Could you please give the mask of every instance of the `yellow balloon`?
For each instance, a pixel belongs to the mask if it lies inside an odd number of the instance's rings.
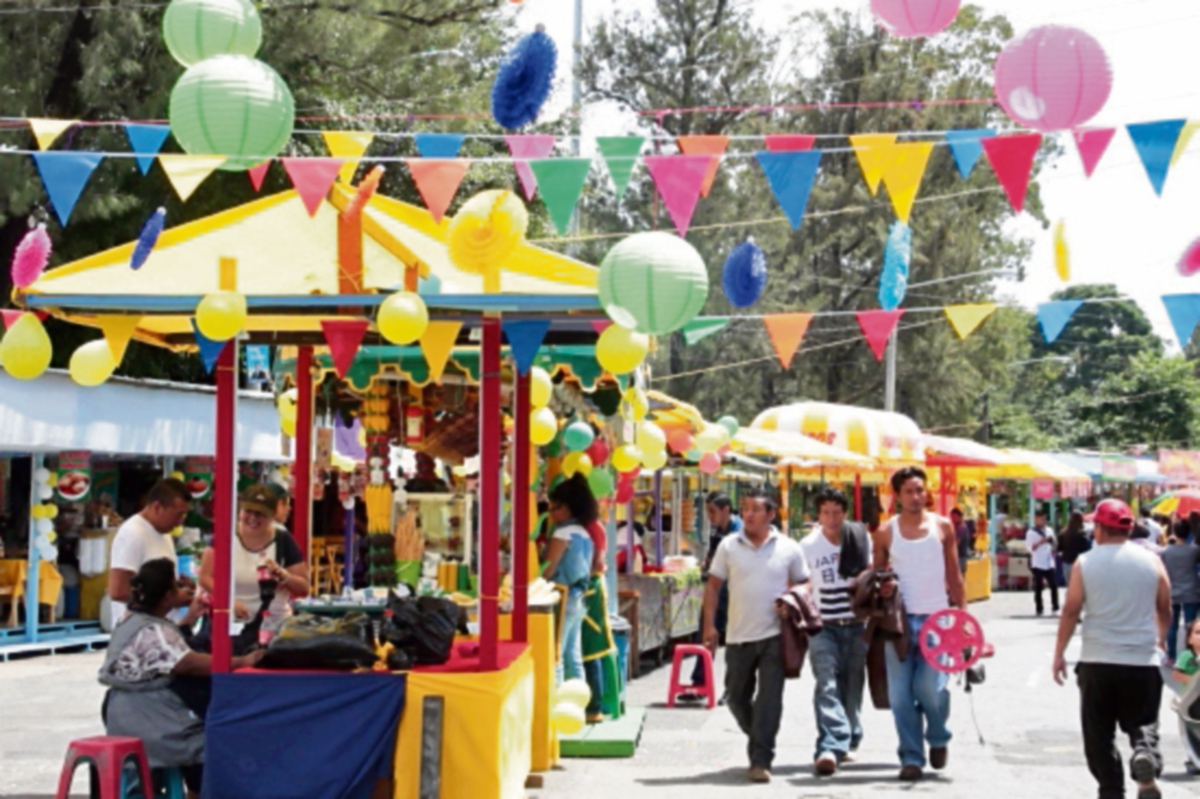
[[[42,505],[34,505],[30,510],[30,516],[35,520],[40,520],[46,518],[48,518],[46,514],[46,506]]]
[[[530,422],[530,441],[537,446],[543,446],[549,444],[554,438],[557,433],[558,427],[556,418],[551,410],[543,407],[531,413]]]
[[[414,292],[396,292],[385,299],[379,308],[376,319],[376,323],[380,333],[390,343],[398,345],[406,345],[417,341],[426,331],[429,321],[428,309],[423,299]]]
[[[714,452],[722,447],[728,440],[728,432],[718,425],[708,424],[695,438],[695,446],[700,452],[705,453]]]
[[[510,190],[490,190],[479,193],[464,203],[451,222],[447,231],[447,246],[452,262],[465,272],[485,276],[484,291],[499,291],[499,270],[523,242],[529,225],[529,216],[524,203]]]
[[[597,341],[596,350],[596,357],[602,368],[615,375],[626,374],[637,368],[646,357],[650,347],[649,337],[614,324],[604,330]]]
[[[277,409],[281,418],[295,422],[297,417],[297,411],[298,393],[297,389],[292,389],[281,394],[277,400]]]
[[[636,421],[640,421],[644,419],[649,410],[649,399],[642,389],[635,387],[631,387],[623,394],[623,399],[627,406],[631,417]]]
[[[565,702],[561,702],[553,708],[551,715],[551,724],[556,731],[562,734],[569,735],[577,734],[584,728],[586,721],[584,710],[575,705]]]
[[[181,480],[185,480],[185,476],[183,472],[179,471],[174,471],[168,476],[174,479]]]
[[[643,452],[636,446],[627,444],[617,449],[611,457],[611,461],[615,469],[621,473],[627,473],[637,470],[641,465],[643,458]]]
[[[101,338],[80,346],[72,355],[68,369],[70,375],[77,384],[86,387],[96,387],[107,381],[115,369],[116,365],[111,349],[107,341]]]
[[[591,688],[587,681],[579,678],[575,678],[565,681],[556,689],[554,700],[556,704],[566,703],[584,710],[590,702],[592,697]]]
[[[563,472],[568,478],[574,476],[577,472],[585,476],[590,474],[593,468],[593,464],[590,457],[584,452],[570,452],[564,457],[562,467]]]
[[[196,311],[196,323],[201,334],[213,341],[226,341],[235,337],[245,328],[248,314],[246,299],[242,294],[232,291],[219,291],[205,296],[198,305]]]
[[[668,452],[664,449],[652,452],[645,452],[643,456],[643,466],[652,471],[656,471],[665,467],[668,461]]]
[[[49,367],[53,352],[49,337],[39,318],[34,313],[24,313],[11,326],[0,341],[0,364],[12,377],[22,380],[36,379]]]
[[[638,428],[637,444],[645,454],[665,450],[667,443],[666,435],[658,425],[652,422],[642,422]]]
[[[531,405],[533,409],[543,408],[549,403],[553,393],[553,384],[552,379],[546,370],[535,366],[530,369],[530,385]]]
[[[287,418],[281,417],[280,422],[283,434],[290,438],[296,438],[296,420],[294,417],[289,419]]]

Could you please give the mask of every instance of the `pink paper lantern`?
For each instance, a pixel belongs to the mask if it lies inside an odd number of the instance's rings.
[[[1085,124],[1103,108],[1111,93],[1113,76],[1107,55],[1097,40],[1084,31],[1067,27],[1051,25],[1036,28],[1006,44],[995,64],[994,73],[995,90],[1000,104],[1012,119],[1018,123],[1041,132],[1075,129]]]
[[[1187,249],[1178,263],[1177,267],[1180,274],[1185,277],[1190,277],[1200,272],[1200,239],[1196,239]]]
[[[961,7],[961,0],[871,0],[872,11],[885,29],[892,35],[902,38],[918,38],[932,36],[944,30],[954,21]]]

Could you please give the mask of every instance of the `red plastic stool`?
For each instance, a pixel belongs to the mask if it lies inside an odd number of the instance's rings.
[[[674,708],[678,696],[685,693],[698,693],[707,697],[707,706],[709,710],[715,707],[716,701],[714,672],[712,656],[709,650],[704,646],[689,644],[680,644],[675,647],[674,651],[668,698],[668,708]],[[680,686],[680,679],[681,666],[684,659],[693,656],[700,658],[704,668],[705,680],[704,686]]]
[[[137,764],[141,778],[143,798],[151,799],[152,784],[150,772],[141,739],[136,738],[112,736],[97,736],[73,741],[69,745],[56,797],[60,799],[68,799],[75,769],[82,763],[95,769],[91,784],[93,799],[105,799],[126,799],[122,783],[123,766],[132,758]]]

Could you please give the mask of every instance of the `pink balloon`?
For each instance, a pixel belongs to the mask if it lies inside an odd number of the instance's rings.
[[[1182,276],[1189,277],[1194,275],[1200,272],[1200,239],[1198,239],[1190,245],[1181,258],[1177,266],[1179,272]]]
[[[704,454],[699,461],[699,467],[700,471],[706,474],[713,474],[720,470],[722,463],[721,456],[714,452],[710,452]]]
[[[693,448],[694,444],[693,436],[687,430],[678,430],[670,435],[668,439],[668,444],[673,451],[679,454],[683,454]]]
[[[625,504],[633,500],[635,495],[635,485],[631,482],[620,482],[615,493],[615,502],[619,504]]]
[[[1084,31],[1067,27],[1050,25],[1036,28],[1007,43],[997,59],[994,70],[995,91],[1000,104],[1013,120],[1034,130],[1046,132],[1079,128],[1103,109],[1111,93],[1113,76],[1107,55],[1097,40]]]
[[[955,19],[960,9],[961,0],[871,0],[872,11],[883,26],[892,35],[903,38],[918,38],[932,36],[946,29]]]

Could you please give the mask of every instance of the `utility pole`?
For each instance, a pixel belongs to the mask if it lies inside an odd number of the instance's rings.
[[[885,412],[895,412],[896,395],[897,348],[898,344],[898,330],[894,330],[889,339],[886,352],[885,405]]]

